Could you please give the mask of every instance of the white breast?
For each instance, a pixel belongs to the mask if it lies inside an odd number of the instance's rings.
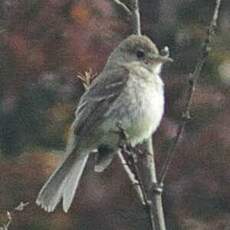
[[[163,114],[164,108],[164,104],[163,85],[161,80],[158,75],[151,77],[158,78],[151,82],[147,82],[138,80],[137,82],[131,82],[132,88],[136,91],[135,93],[136,97],[133,98],[132,104],[134,108],[129,110],[130,128],[129,126],[130,131],[131,141],[133,145],[141,142],[151,136],[156,130],[160,123]]]
[[[127,133],[130,141],[133,146],[139,143],[151,136],[155,131],[159,125],[163,114],[164,106],[163,83],[159,76],[150,72],[144,68],[138,68],[129,79],[126,88],[116,101],[113,107],[106,113],[106,117],[109,118],[103,128],[107,129],[111,128],[111,123],[113,123],[114,130],[116,128],[118,120],[124,129]],[[134,68],[131,69],[135,70]]]

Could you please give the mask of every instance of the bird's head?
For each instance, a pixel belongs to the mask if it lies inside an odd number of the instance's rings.
[[[165,63],[172,60],[169,56],[169,52],[167,47],[164,48],[161,53],[159,51],[156,46],[147,36],[131,35],[120,43],[115,49],[110,56],[108,60],[108,64],[114,64],[112,65],[121,64],[128,64],[135,63],[144,67],[154,72],[155,72],[158,68],[160,72],[161,65]]]

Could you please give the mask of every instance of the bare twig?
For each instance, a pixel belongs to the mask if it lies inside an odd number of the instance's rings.
[[[117,123],[118,132],[119,138],[119,148],[118,155],[125,170],[139,197],[141,202],[143,205],[147,205],[145,192],[142,188],[142,184],[139,179],[135,170],[134,172],[132,169],[135,169],[135,166],[133,164],[135,161],[131,159],[130,161],[130,158],[135,154],[130,152],[129,151],[127,146],[129,145],[128,135],[123,128],[121,123]],[[124,156],[124,155],[129,155],[128,160],[125,159],[128,158]]]
[[[146,191],[143,181],[142,183],[142,178],[140,174],[139,169],[136,163],[138,163],[137,162],[134,156],[135,156],[135,149],[131,148],[129,156],[130,156],[130,168],[134,167],[133,168],[133,171],[136,179],[139,183],[141,191],[142,191],[144,202],[145,205],[144,205],[146,212],[149,217],[149,219],[151,227],[152,230],[156,230],[156,226],[155,219],[153,204],[151,200],[149,200],[148,195],[146,192]]]
[[[139,181],[137,180],[134,174],[131,170],[128,163],[124,157],[121,151],[118,151],[118,155],[125,170],[129,178],[137,193],[139,197],[142,204],[145,205],[146,205],[143,193],[141,189]]]
[[[199,59],[196,65],[194,72],[190,75],[188,92],[187,95],[185,107],[184,111],[182,115],[182,120],[178,128],[177,134],[174,142],[168,152],[167,157],[161,171],[159,179],[159,182],[162,186],[163,184],[166,176],[173,159],[180,139],[182,138],[183,132],[185,128],[186,123],[191,119],[190,113],[193,97],[200,74],[209,54],[210,50],[210,44],[217,25],[217,23],[221,2],[221,0],[216,0],[216,3],[212,19],[210,23],[209,27],[207,31],[207,36],[204,42],[203,42],[201,54]]]
[[[125,4],[119,0],[113,0],[116,4],[123,8],[127,14],[131,17],[133,32],[134,34],[141,35],[141,27],[140,18],[139,1],[137,0],[131,0],[130,5],[131,5],[130,8]]]
[[[119,0],[113,0],[116,4],[123,8],[123,11],[124,9],[126,13],[131,16],[132,14],[131,10],[128,8],[130,7],[128,7],[123,3]]]
[[[146,151],[143,155],[142,153],[142,158],[140,162],[139,162],[141,167],[142,173],[142,177],[144,181],[144,185],[148,193],[149,200],[151,200],[151,206],[152,210],[151,211],[153,214],[155,226],[156,227],[152,229],[159,230],[164,230],[166,229],[163,210],[162,199],[162,187],[159,186],[157,180],[156,170],[155,163],[155,156],[152,142],[152,138],[150,138],[146,141],[145,146]]]
[[[124,167],[133,185],[139,196],[149,218],[151,229],[155,230],[154,214],[153,212],[152,203],[148,198],[148,196],[146,192],[145,187],[142,181],[138,166],[137,167],[136,149],[135,149],[131,146],[129,142],[129,138],[126,133],[124,129],[122,128],[122,124],[117,124],[119,136],[120,136],[119,146],[120,146],[119,156],[122,161]]]
[[[142,192],[146,198],[146,210],[150,218],[151,228],[153,230],[165,230],[165,224],[163,211],[162,204],[162,200],[161,193],[155,192],[153,196],[150,195],[150,190],[155,184],[155,191],[159,191],[157,180],[155,166],[154,153],[152,145],[152,138],[149,138],[146,147],[146,154],[144,154],[141,163],[143,173],[143,177],[138,176],[137,180],[138,180],[141,186]],[[137,0],[131,0],[131,12],[132,12],[131,16],[133,31],[134,34],[141,35],[141,27],[140,18],[139,1]],[[137,175],[139,175],[139,171],[135,163],[134,166]],[[149,192],[148,197],[146,192]],[[141,182],[143,178],[143,183]]]
[[[15,214],[17,212],[22,212],[25,208],[26,207],[29,205],[29,202],[20,202],[20,204],[11,211],[7,211],[6,213],[7,217],[7,223],[2,225],[1,227],[0,225],[0,230],[8,230],[13,221],[13,214]]]
[[[139,35],[141,35],[141,28],[140,17],[139,2],[138,0],[132,0],[131,3],[132,7],[131,5],[132,11],[132,17],[133,29],[133,33]]]

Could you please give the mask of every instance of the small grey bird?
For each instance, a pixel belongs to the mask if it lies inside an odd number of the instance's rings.
[[[142,142],[153,134],[158,127],[163,114],[164,106],[164,96],[163,83],[159,75],[160,73],[162,64],[171,60],[167,55],[160,55],[158,50],[154,43],[146,36],[131,35],[120,43],[111,54],[101,74],[96,78],[88,89],[82,96],[75,114],[76,117],[71,127],[69,142],[67,145],[66,156],[62,164],[56,169],[42,188],[37,198],[36,203],[50,213],[54,210],[62,198],[63,210],[67,213],[72,202],[81,176],[85,167],[89,155],[93,150],[97,150],[95,169],[96,172],[101,172],[108,167],[118,150],[120,138],[118,123],[126,133],[132,146]]]

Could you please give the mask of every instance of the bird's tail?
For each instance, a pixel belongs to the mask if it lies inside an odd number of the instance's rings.
[[[47,181],[42,188],[36,200],[36,203],[48,212],[53,212],[56,207],[60,201],[62,197],[63,200],[63,211],[67,212],[72,202],[78,185],[82,174],[86,164],[89,154],[86,153],[82,154],[77,154],[72,152],[64,161],[54,172]]]

